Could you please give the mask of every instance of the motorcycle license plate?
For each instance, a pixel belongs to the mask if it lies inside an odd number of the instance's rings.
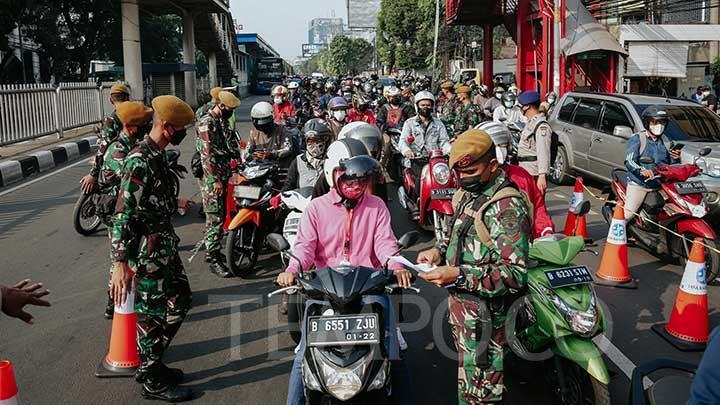
[[[575,266],[566,268],[547,270],[544,273],[549,283],[553,289],[575,285],[592,283],[593,279],[589,269],[585,266]]]
[[[306,332],[307,341],[309,346],[335,346],[361,344],[378,344],[380,341],[378,318],[377,314],[363,314],[356,315],[325,317],[317,316],[309,317]]]
[[[675,183],[676,191],[681,195],[693,194],[702,193],[706,193],[708,192],[703,182],[701,181],[692,181],[688,182]]]
[[[449,188],[447,189],[435,189],[431,190],[431,199],[452,199],[456,191],[456,189]]]
[[[249,186],[235,186],[233,190],[233,197],[237,198],[250,199],[254,200],[259,198],[261,191],[261,187]]]

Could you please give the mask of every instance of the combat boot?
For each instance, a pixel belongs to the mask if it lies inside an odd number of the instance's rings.
[[[179,386],[180,385],[164,382],[147,382],[143,384],[142,397],[148,400],[160,400],[173,403],[187,401],[193,398],[193,393],[191,389],[187,387]]]
[[[232,277],[232,274],[225,263],[225,259],[222,253],[218,252],[206,256],[206,261],[207,261],[210,272],[221,278],[228,278]]]
[[[104,313],[104,317],[109,320],[113,319],[114,313],[114,308],[115,306],[113,298],[108,293],[108,299]]]

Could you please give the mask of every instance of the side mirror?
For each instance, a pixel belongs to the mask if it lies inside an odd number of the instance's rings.
[[[589,200],[585,200],[575,208],[574,213],[577,216],[583,216],[587,215],[590,211],[591,207],[591,204]]]
[[[705,147],[699,151],[699,155],[703,157],[709,155],[712,151],[713,150],[709,147]]]
[[[639,162],[643,164],[654,164],[655,162],[654,158],[646,156],[639,158]]]
[[[633,132],[632,128],[625,126],[619,125],[614,127],[613,134],[615,136],[626,138],[632,137],[633,133]]]
[[[398,244],[401,249],[406,249],[414,245],[418,240],[420,235],[418,231],[411,231],[406,233],[398,240]]]
[[[268,245],[274,250],[280,252],[288,251],[290,249],[290,245],[288,241],[281,235],[276,233],[270,233],[266,238]]]

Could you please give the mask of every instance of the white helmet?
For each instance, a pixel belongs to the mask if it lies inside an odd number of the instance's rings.
[[[272,95],[275,96],[286,96],[288,92],[287,88],[281,85],[277,85],[272,91]]]
[[[287,87],[289,89],[298,89],[299,87],[299,86],[298,82],[294,81],[293,81],[289,83]]]
[[[433,94],[431,92],[427,91],[420,91],[415,95],[414,100],[414,104],[417,111],[418,102],[425,100],[430,100],[433,104],[434,107],[435,103],[435,98]]]
[[[395,86],[389,86],[387,90],[387,97],[400,96],[401,94],[401,93],[400,89]]]
[[[474,128],[485,131],[491,138],[493,142],[496,146],[498,145],[509,144],[512,137],[510,130],[503,124],[498,122],[492,121],[485,121]]]
[[[341,161],[355,156],[368,155],[367,149],[361,141],[354,139],[341,139],[334,142],[328,147],[326,160],[325,160],[323,169],[325,178],[328,184],[332,189],[334,186],[334,177],[335,171],[340,165]]]
[[[357,121],[345,125],[338,134],[338,140],[343,139],[356,139],[362,142],[365,146],[369,154],[375,159],[379,159],[383,143],[383,137],[377,126],[361,121]]]
[[[251,118],[254,119],[259,119],[257,120],[263,119],[274,116],[274,110],[271,104],[267,102],[264,101],[256,103],[252,108],[251,111]]]

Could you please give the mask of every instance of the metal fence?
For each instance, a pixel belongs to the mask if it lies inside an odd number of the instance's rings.
[[[57,86],[48,84],[0,85],[0,146],[6,145],[49,135],[56,135],[61,139],[65,130],[101,122],[104,116],[114,109],[109,101],[109,91],[111,86],[117,83],[103,83],[99,85],[91,82],[61,83]]]

